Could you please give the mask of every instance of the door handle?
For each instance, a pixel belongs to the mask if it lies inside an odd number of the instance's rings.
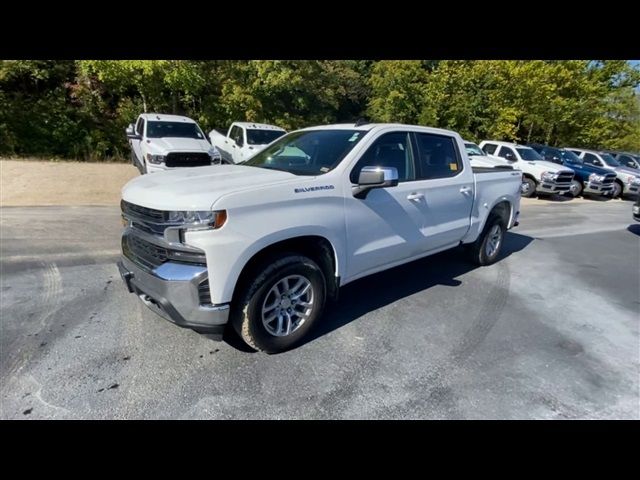
[[[461,192],[459,193],[467,194],[472,192],[472,188],[468,186],[462,186],[459,191]]]
[[[407,199],[411,201],[418,201],[424,199],[424,194],[416,192],[413,192],[407,196]]]

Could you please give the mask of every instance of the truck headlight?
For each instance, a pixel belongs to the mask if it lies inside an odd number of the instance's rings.
[[[147,154],[146,157],[148,162],[154,164],[159,164],[164,163],[165,159],[165,155],[159,155]]]
[[[603,182],[605,178],[605,176],[603,175],[599,175],[595,173],[593,173],[589,175],[589,181],[594,182]]]
[[[541,175],[541,180],[544,181],[554,182],[557,178],[557,173],[544,171]]]
[[[640,185],[640,177],[630,176],[627,179],[627,183],[632,184],[630,185],[636,186]]]
[[[168,213],[167,220],[170,223],[182,224],[189,229],[217,229],[222,227],[225,223],[227,218],[227,214],[226,210],[219,210],[217,211],[171,211]]]

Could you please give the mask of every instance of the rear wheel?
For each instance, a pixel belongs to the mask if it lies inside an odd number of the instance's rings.
[[[520,192],[522,197],[528,198],[534,195],[536,188],[536,183],[532,178],[525,177],[522,181]]]
[[[319,266],[309,258],[294,254],[285,254],[267,263],[257,270],[252,280],[245,287],[232,313],[231,323],[244,342],[254,349],[271,353],[284,351],[294,347],[299,343],[321,315],[325,304],[326,286],[325,278]]]

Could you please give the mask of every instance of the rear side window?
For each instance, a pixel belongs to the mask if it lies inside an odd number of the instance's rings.
[[[350,181],[357,185],[360,172],[363,167],[368,166],[395,167],[398,172],[398,178],[399,182],[415,180],[415,171],[413,157],[410,144],[409,135],[407,132],[394,132],[385,134],[378,138],[357,162],[350,175]]]
[[[233,140],[240,146],[244,145],[243,133],[241,128],[237,126],[233,126],[230,135],[232,140]]]
[[[458,174],[462,169],[462,164],[456,147],[454,138],[449,136],[425,133],[416,133],[418,148],[417,163],[418,179],[432,179],[452,177]]]
[[[485,153],[491,155],[495,153],[497,146],[497,145],[489,143],[486,143],[482,148]]]

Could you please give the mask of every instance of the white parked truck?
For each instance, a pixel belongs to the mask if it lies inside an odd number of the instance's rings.
[[[571,169],[546,161],[531,147],[508,142],[496,141],[484,141],[480,143],[480,147],[488,156],[507,160],[513,167],[522,171],[522,179],[521,196],[530,197],[536,193],[540,195],[563,194],[569,194],[575,171]]]
[[[326,300],[336,297],[340,287],[362,277],[464,244],[475,263],[485,266],[498,260],[506,231],[519,223],[521,172],[510,169],[472,168],[461,137],[453,131],[400,124],[342,124],[308,128],[288,133],[243,164],[177,170],[133,179],[123,188],[121,208],[126,227],[122,236],[123,255],[118,266],[128,289],[159,314],[178,325],[218,336],[228,321],[247,344],[261,351],[278,352],[295,346],[321,317]]]
[[[131,147],[132,162],[143,174],[185,167],[192,167],[209,165],[221,163],[221,153],[209,143],[205,135],[197,123],[188,117],[173,115],[147,113],[139,115],[135,125],[131,124],[125,131]]]
[[[487,155],[479,146],[474,143],[465,140],[464,143],[467,155],[469,156],[470,162],[472,167],[486,167],[493,168],[497,167],[500,168],[505,166],[509,166],[512,164],[508,160],[501,158]]]
[[[269,144],[286,133],[285,129],[272,125],[248,122],[234,122],[229,128],[226,136],[213,129],[209,135],[212,144],[220,150],[224,163],[231,164],[236,164],[248,159],[263,149]]]

